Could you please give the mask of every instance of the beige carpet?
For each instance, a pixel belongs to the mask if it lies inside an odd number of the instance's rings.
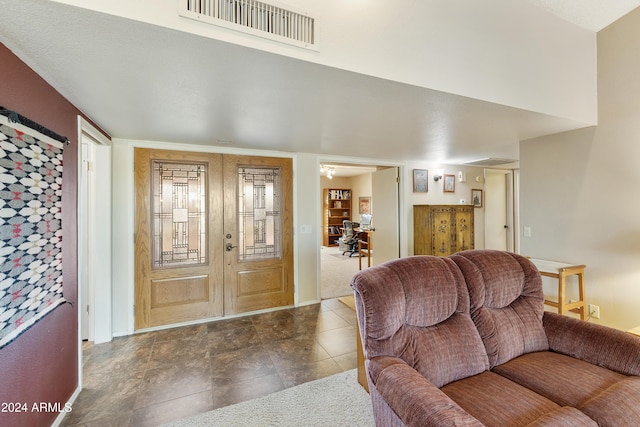
[[[370,397],[366,391],[358,384],[355,369],[307,383],[262,397],[222,408],[165,425],[165,427],[265,427],[269,426],[278,427],[342,427],[375,427]]]
[[[357,256],[349,257],[348,254],[343,256],[337,246],[327,247],[323,246],[321,249],[321,298],[326,299],[340,297],[353,294],[353,292],[349,285],[353,275],[359,271]]]

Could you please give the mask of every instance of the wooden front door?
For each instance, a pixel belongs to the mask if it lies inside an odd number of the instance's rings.
[[[275,158],[265,158],[224,155],[225,251],[225,315],[293,304],[293,239],[292,166],[291,159]]]
[[[291,304],[293,300],[292,259],[292,241],[291,160],[234,156],[217,154],[145,149],[135,149],[136,218],[135,223],[135,328],[139,329],[221,316],[236,313]],[[274,209],[273,193],[280,204]]]

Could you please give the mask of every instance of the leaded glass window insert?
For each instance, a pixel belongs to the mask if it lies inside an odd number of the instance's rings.
[[[207,264],[207,171],[206,164],[175,163],[154,161],[153,166],[152,189],[152,264],[154,268],[178,267]]]
[[[238,195],[239,261],[247,261],[280,258],[282,254],[282,214],[281,210],[282,202],[282,172],[280,167],[238,167]]]

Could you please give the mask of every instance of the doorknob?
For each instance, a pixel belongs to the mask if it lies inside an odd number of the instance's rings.
[[[225,249],[227,252],[232,251],[233,248],[238,247],[231,244],[233,243],[228,243],[225,245]]]

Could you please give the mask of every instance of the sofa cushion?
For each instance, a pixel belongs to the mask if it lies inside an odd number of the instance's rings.
[[[441,390],[467,412],[487,426],[523,426],[536,420],[547,413],[558,410],[560,406],[540,395],[502,376],[486,370],[486,372],[451,383],[441,388]]]
[[[534,265],[526,258],[516,254],[492,250],[473,250],[456,253],[450,257],[460,268],[465,278],[470,298],[470,314],[484,343],[491,367],[504,363],[525,353],[548,350],[549,346],[542,323],[544,308],[544,298],[540,274]]]
[[[531,423],[527,424],[526,427],[598,427],[597,423],[586,415],[577,409],[572,407],[562,407],[554,411],[547,413]]]
[[[435,325],[448,319],[456,312],[469,314],[469,301],[464,284],[464,279],[456,265],[446,258],[414,257],[387,264],[388,268],[394,272],[403,285],[406,305],[404,323],[410,326],[426,327]]]
[[[367,335],[363,337],[365,358],[372,359],[377,356],[393,355],[400,358],[420,373],[437,387],[459,379],[487,370],[489,365],[482,341],[469,315],[469,301],[464,280],[458,267],[448,258],[422,256],[393,260],[377,267],[363,271],[353,277],[351,285],[356,292],[356,306],[361,329]]]
[[[602,427],[638,427],[640,418],[640,377],[628,377],[621,381],[613,385],[606,390],[586,402],[577,408],[593,419]]]
[[[436,386],[440,387],[453,381],[480,373],[489,369],[489,363],[481,341],[469,317],[460,314],[456,314],[436,326],[426,328],[406,327],[409,337],[405,350],[401,353],[401,357],[410,365]]]
[[[466,412],[440,390],[409,366],[402,362],[383,359],[395,359],[382,357],[371,360],[371,364],[375,366],[379,364],[382,369],[379,373],[376,384],[370,387],[372,401],[376,415],[376,426],[389,426],[398,425],[396,418],[401,419],[403,424],[410,426],[429,426],[438,427],[452,425],[482,427],[481,423]],[[397,417],[389,414],[379,417],[376,409],[386,412],[386,408],[393,408],[393,412]],[[384,403],[379,401],[384,399]],[[430,402],[426,406],[425,402]]]
[[[564,355],[547,351],[525,354],[493,368],[493,371],[542,395],[562,406],[571,406],[578,407],[591,398],[598,395],[617,382],[624,380],[626,376],[598,366]]]

